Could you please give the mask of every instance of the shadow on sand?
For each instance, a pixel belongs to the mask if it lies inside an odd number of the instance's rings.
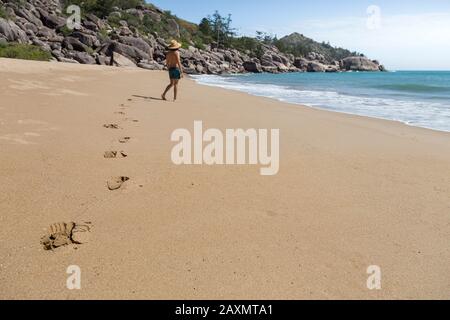
[[[156,97],[150,97],[137,95],[133,95],[133,97],[140,98],[147,100],[153,100],[164,101],[163,99],[159,97],[160,98]]]

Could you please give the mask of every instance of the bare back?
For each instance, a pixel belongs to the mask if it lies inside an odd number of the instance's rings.
[[[169,51],[166,55],[166,63],[168,68],[172,68],[179,67],[180,63],[180,56],[178,51]]]

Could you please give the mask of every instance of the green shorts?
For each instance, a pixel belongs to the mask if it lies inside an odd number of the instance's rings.
[[[181,79],[181,71],[177,68],[170,68],[169,71],[169,75],[170,79],[178,80]]]

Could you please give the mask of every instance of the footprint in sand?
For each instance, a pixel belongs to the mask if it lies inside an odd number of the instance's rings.
[[[104,154],[104,158],[110,159],[117,158],[124,158],[128,156],[125,152],[121,151],[120,152],[116,151],[106,151]]]
[[[119,141],[119,142],[123,144],[129,142],[131,138],[129,137],[122,137],[124,138],[120,138]]]
[[[82,244],[86,242],[87,238],[81,234],[85,233],[90,232],[90,226],[91,222],[85,222],[84,224],[80,224],[72,222],[66,223],[62,222],[60,223],[56,223],[49,226],[45,235],[41,239],[41,244],[45,250],[53,250],[56,248],[72,244]]]
[[[121,111],[117,112],[114,113],[116,114],[125,115],[125,112]]]
[[[130,180],[130,178],[122,176],[120,177],[114,177],[110,179],[107,181],[107,185],[109,190],[112,191],[120,189],[125,182],[129,180]]]
[[[102,126],[106,128],[109,129],[119,129],[119,125],[115,124],[106,124]]]
[[[137,123],[139,122],[139,120],[127,118],[125,118],[124,121],[131,121]]]

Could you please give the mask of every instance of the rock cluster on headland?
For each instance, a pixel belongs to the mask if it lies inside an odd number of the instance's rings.
[[[180,27],[176,20],[163,17],[165,13],[156,7],[144,6],[123,10],[118,8],[103,19],[89,13],[83,15],[80,28],[75,30],[69,30],[66,25],[67,17],[60,2],[56,0],[34,0],[28,1],[0,0],[0,5],[4,14],[0,19],[0,42],[14,42],[35,45],[50,53],[56,61],[89,64],[109,64],[111,52],[114,52],[116,64],[120,66],[135,66],[152,70],[164,70],[166,42],[157,32],[144,34],[125,20],[120,19],[125,15],[134,19],[164,25],[165,30],[174,38],[180,38]],[[333,60],[319,53],[311,52],[301,57],[281,52],[276,46],[262,43],[257,57],[249,51],[225,48],[212,44],[205,45],[202,49],[196,48],[193,42],[180,49],[183,64],[187,74],[219,74],[252,72],[253,73],[267,72],[271,73],[294,72],[329,72],[352,71],[384,71],[384,67],[374,60],[361,56],[352,56],[338,60]],[[118,23],[113,26],[110,22],[113,16]]]

